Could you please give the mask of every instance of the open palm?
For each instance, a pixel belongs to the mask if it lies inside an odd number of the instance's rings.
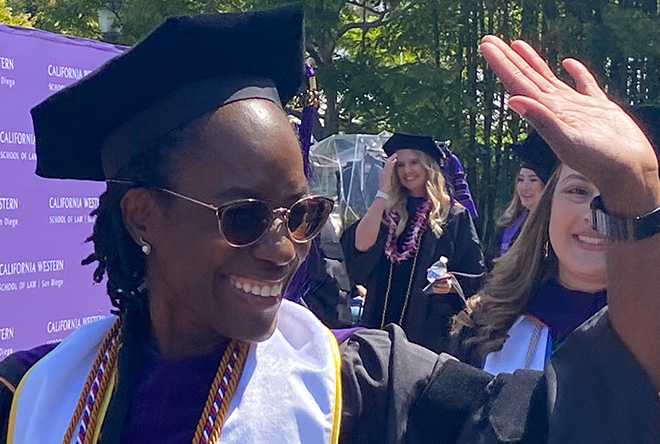
[[[541,134],[561,160],[589,177],[610,200],[625,196],[629,190],[624,190],[621,182],[613,181],[613,176],[635,188],[649,180],[658,180],[658,162],[651,146],[645,136],[629,116],[617,105],[608,99],[586,67],[574,59],[564,59],[563,66],[576,83],[575,90],[556,77],[545,62],[530,45],[522,41],[515,41],[510,46],[496,36],[487,36],[482,39],[481,48],[483,56],[510,93],[509,106],[528,120]]]

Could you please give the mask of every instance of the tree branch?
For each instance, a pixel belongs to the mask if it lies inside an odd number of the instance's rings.
[[[406,6],[399,10],[393,12],[388,15],[387,19],[381,16],[381,18],[368,22],[362,22],[348,23],[344,25],[339,29],[335,40],[337,40],[345,33],[352,29],[361,29],[364,31],[370,30],[370,29],[388,24],[396,20],[404,14],[414,6],[421,2],[419,0],[411,0]]]
[[[347,4],[353,5],[366,10],[373,14],[378,16],[381,18],[388,12],[386,11],[379,11],[373,8],[366,6],[366,4],[362,4],[360,3],[356,0],[351,0],[344,2]]]

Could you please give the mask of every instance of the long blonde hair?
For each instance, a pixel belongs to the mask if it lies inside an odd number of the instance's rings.
[[[517,190],[518,174],[514,181],[514,188],[513,197],[504,211],[497,221],[495,225],[502,227],[509,227],[514,224],[514,223],[526,208],[523,205]]]
[[[436,166],[436,162],[427,154],[419,150],[414,150],[426,171],[428,177],[425,184],[427,197],[432,201],[432,208],[429,217],[429,225],[437,238],[440,238],[443,232],[443,226],[448,216],[451,206],[451,200],[449,195],[446,190],[445,180],[443,174]],[[392,175],[391,191],[388,198],[387,205],[387,210],[394,209],[400,216],[400,220],[397,226],[396,233],[398,237],[404,230],[409,217],[406,207],[407,199],[409,195],[408,190],[401,184],[395,171]]]
[[[537,205],[528,218],[517,240],[508,252],[495,261],[495,266],[482,290],[467,301],[465,310],[453,317],[452,334],[457,334],[464,327],[472,327],[476,329],[475,335],[466,340],[466,345],[476,346],[478,355],[482,358],[492,351],[500,351],[507,337],[507,333],[527,303],[530,297],[539,286],[558,273],[558,260],[549,241],[549,225],[554,192],[558,181],[560,166],[549,180]]]

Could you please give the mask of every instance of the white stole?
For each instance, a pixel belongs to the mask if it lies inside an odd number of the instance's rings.
[[[546,358],[550,332],[548,327],[535,318],[525,315],[520,315],[509,330],[508,337],[500,351],[492,352],[487,355],[483,366],[484,370],[494,375],[501,373],[512,373],[516,370],[520,369],[543,370]]]
[[[238,386],[231,401],[219,442],[224,444],[253,443],[336,443],[338,439],[341,404],[340,356],[337,343],[331,332],[307,309],[288,301],[282,301],[276,330],[269,340],[251,345]],[[12,407],[8,444],[40,444],[61,443],[101,342],[114,321],[113,316],[80,327],[34,366],[24,377],[17,389]]]

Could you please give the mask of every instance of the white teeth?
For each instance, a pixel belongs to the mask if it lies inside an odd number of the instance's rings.
[[[279,296],[281,293],[282,287],[281,283],[270,285],[265,285],[261,286],[255,285],[245,282],[243,283],[239,282],[233,278],[230,278],[230,283],[238,289],[251,294],[263,297],[268,297]]]
[[[605,245],[609,244],[609,240],[607,239],[590,237],[586,236],[578,236],[578,239],[582,242],[587,243],[593,245]]]

